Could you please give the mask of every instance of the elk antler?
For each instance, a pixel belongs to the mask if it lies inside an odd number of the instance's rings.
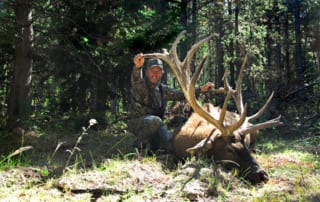
[[[195,53],[201,45],[208,41],[211,37],[211,35],[201,40],[194,44],[188,52],[183,61],[180,61],[177,55],[177,46],[181,39],[185,35],[186,31],[182,31],[178,36],[174,42],[170,51],[169,52],[165,51],[162,53],[158,53],[144,54],[144,58],[157,58],[161,59],[167,63],[171,69],[178,81],[186,98],[193,110],[210,123],[217,127],[222,135],[231,135],[234,131],[238,129],[242,126],[244,122],[248,120],[247,116],[247,107],[243,105],[241,90],[242,73],[247,59],[247,56],[246,56],[242,65],[238,79],[237,85],[235,91],[231,88],[226,78],[227,74],[225,72],[224,81],[224,88],[220,88],[213,91],[215,91],[226,94],[226,96],[219,119],[215,119],[199,105],[195,97],[195,85],[198,78],[200,74],[204,64],[207,58],[207,55],[203,58],[200,64],[193,74],[191,75],[190,65]],[[224,121],[227,110],[227,105],[231,95],[236,103],[236,105],[240,114],[240,119],[236,123],[229,125],[224,125]],[[275,119],[274,121],[267,124],[262,124],[262,126],[276,125],[280,123],[280,121]],[[258,115],[261,114],[261,109],[257,114],[251,117],[250,120],[257,118]],[[262,109],[271,101],[270,97],[269,100]]]

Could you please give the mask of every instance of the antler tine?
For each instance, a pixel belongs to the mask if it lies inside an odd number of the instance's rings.
[[[191,81],[190,86],[193,86],[194,87],[198,79],[202,69],[203,69],[203,66],[208,56],[207,54],[202,60],[199,66],[195,71],[192,77]]]
[[[205,119],[209,122],[216,126],[222,133],[223,135],[226,131],[226,130],[223,126],[223,125],[219,123],[219,121],[212,117],[209,113],[202,109],[200,105],[198,103],[195,97],[195,85],[198,78],[205,62],[207,58],[207,56],[205,56],[202,60],[199,66],[195,71],[192,77],[191,81],[186,87],[186,92],[184,92],[186,98],[190,105],[193,109],[196,112]]]
[[[212,38],[212,35],[209,36],[199,41],[191,47],[192,48],[188,51],[186,56],[184,60],[183,61],[183,68],[185,68],[185,69],[190,67],[190,64],[193,58],[195,53],[202,44],[206,42]]]
[[[224,89],[225,87],[226,92],[231,92],[233,90],[229,83],[228,79],[227,79],[230,72],[227,70],[225,70],[225,72],[222,79],[223,79],[224,85]]]
[[[241,115],[243,113],[244,109],[242,95],[241,86],[242,82],[242,78],[245,65],[247,61],[247,54],[246,54],[240,70],[237,81],[236,89],[234,90],[229,83],[227,78],[229,74],[230,73],[226,70],[223,77],[224,86],[222,89],[222,87],[218,89],[214,89],[211,91],[218,93],[230,93],[232,96],[235,102],[238,111]]]
[[[223,125],[223,121],[224,121],[227,109],[228,102],[230,98],[231,95],[228,91],[226,98],[225,98],[223,106],[220,114],[219,121],[220,124]]]
[[[184,29],[178,36],[175,40],[169,52],[169,53],[164,50],[163,53],[156,53],[144,54],[144,57],[147,58],[157,58],[161,59],[167,63],[172,70],[175,75],[181,75],[182,73],[180,68],[179,67],[181,66],[181,62],[177,55],[177,46],[185,34],[186,32]]]
[[[178,59],[177,50],[177,46],[185,34],[186,32],[184,29],[178,36],[173,43],[169,53],[167,52],[162,53],[158,53],[144,54],[145,59],[146,58],[157,58],[161,59],[167,63],[172,71],[176,77],[181,86],[183,92],[187,92],[187,88],[186,88],[190,82],[190,71],[184,71],[182,67],[183,67],[179,58]]]
[[[144,58],[151,58],[155,59],[158,58],[163,60],[167,63],[169,64],[167,65],[173,65],[172,61],[170,60],[168,56],[169,56],[169,54],[165,52],[163,53],[157,53],[143,54]]]
[[[256,119],[262,115],[265,111],[269,105],[273,97],[274,93],[274,91],[273,91],[262,108],[260,108],[260,110],[253,115],[252,114],[249,118],[248,116],[248,121],[251,121]]]
[[[192,104],[191,106],[198,105],[198,104],[194,97],[195,97],[195,85],[198,79],[204,64],[207,58],[207,54],[202,60],[199,66],[195,71],[191,79],[191,81],[189,85],[187,87],[187,94],[186,92],[185,96],[189,103],[193,103]],[[200,105],[199,108],[201,109]]]
[[[268,121],[261,123],[252,125],[252,126],[245,128],[239,131],[241,132],[241,133],[245,135],[246,134],[259,130],[266,128],[272,127],[273,126],[277,126],[283,124],[280,120],[281,116],[281,115],[276,118],[271,120],[269,120]]]
[[[220,114],[219,120],[219,124],[223,124],[227,109],[227,105],[230,98],[230,96],[232,96],[237,106],[238,111],[240,115],[241,115],[239,120],[235,124],[231,125],[225,127],[225,133],[222,133],[227,135],[232,133],[234,131],[241,127],[241,126],[247,119],[247,105],[243,106],[243,104],[241,92],[241,88],[240,88],[241,84],[242,75],[238,77],[238,82],[240,85],[238,85],[235,91],[230,85],[227,79],[228,72],[226,71],[224,74],[223,78],[224,82],[224,86],[225,87],[214,90],[214,92],[227,94],[226,98],[225,98],[221,113]],[[240,71],[243,71],[244,67],[243,65]]]
[[[218,94],[226,94],[228,93],[230,89],[232,89],[228,82],[227,78],[228,74],[228,71],[226,71],[225,70],[224,75],[222,79],[224,83],[224,87],[221,87],[217,89],[212,88],[211,90],[210,88],[210,91]]]
[[[247,112],[247,105],[245,105],[244,108],[244,110],[240,117],[240,119],[234,124],[226,127],[226,131],[227,131],[226,135],[228,135],[232,134],[232,132],[240,128],[246,120],[247,116],[246,118]]]
[[[242,91],[241,89],[243,73],[245,66],[247,62],[247,54],[246,54],[243,61],[242,65],[240,69],[237,81],[235,92],[233,95],[233,97],[235,101],[237,108],[238,112],[241,114],[243,112],[244,108],[243,104]]]
[[[186,30],[183,30],[177,37],[172,45],[172,46],[169,53],[171,56],[172,57],[173,57],[175,61],[179,62],[180,65],[181,62],[179,58],[178,59],[177,50],[177,46],[186,33]],[[177,65],[178,68],[181,66]]]

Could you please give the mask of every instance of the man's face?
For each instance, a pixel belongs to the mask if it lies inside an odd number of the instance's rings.
[[[146,75],[151,83],[153,84],[157,84],[159,83],[164,72],[160,67],[155,66],[150,69],[146,70]]]

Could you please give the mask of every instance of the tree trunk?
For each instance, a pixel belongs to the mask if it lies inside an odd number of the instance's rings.
[[[109,89],[106,90],[107,84],[108,74],[104,72],[103,71],[102,75],[107,75],[104,77],[98,77],[97,79],[96,88],[97,88],[96,92],[95,107],[94,109],[95,113],[102,112],[104,113],[107,109],[106,103]],[[97,117],[97,118],[101,123],[101,121],[105,121],[104,118],[105,117],[101,115],[101,117]],[[101,119],[103,120],[100,120]]]
[[[296,80],[297,87],[303,87],[304,82],[303,75],[302,63],[301,56],[301,34],[300,27],[301,29],[300,12],[300,0],[295,0],[294,18],[295,20],[295,54]]]
[[[168,1],[166,0],[160,0],[160,12],[162,13],[166,13],[167,11]]]
[[[269,13],[267,15],[267,24],[266,29],[267,31],[265,40],[266,48],[266,54],[267,63],[266,65],[268,70],[272,65],[272,38],[271,36],[273,31],[272,28],[272,21],[271,23],[272,18],[272,14],[269,10]]]
[[[191,47],[191,45],[195,43],[197,39],[197,20],[198,22],[197,18],[198,14],[197,7],[197,0],[192,0],[192,12],[191,10],[192,16],[192,20],[191,29],[192,34],[191,39],[188,46]],[[194,73],[196,65],[195,64],[195,60],[193,60],[191,64],[191,72]],[[195,53],[195,59],[197,54],[198,53]]]
[[[275,28],[278,35],[276,39],[275,59],[275,63],[274,65],[276,73],[276,77],[274,79],[274,85],[272,86],[272,90],[278,88],[280,84],[282,87],[283,76],[282,78],[283,73],[282,68],[282,60],[281,53],[282,49],[281,42],[281,30],[280,17],[280,13],[277,0],[276,2],[275,0],[274,3],[275,19],[274,17],[275,24]]]
[[[285,89],[289,89],[288,88],[291,84],[292,78],[291,74],[290,61],[290,53],[289,49],[290,45],[289,32],[289,22],[288,15],[286,12],[285,16],[284,29],[284,48],[285,52],[284,65],[286,76],[285,74],[286,79],[285,80],[286,84]]]
[[[181,12],[181,24],[184,30],[188,29],[187,28],[188,18],[188,0],[181,0],[180,4]],[[180,58],[184,58],[184,57],[186,54],[186,49],[187,51],[186,45],[185,43],[181,43],[179,46],[179,54]],[[175,76],[173,79],[174,87],[178,86],[177,84]]]
[[[229,56],[231,59],[229,63],[230,73],[230,82],[231,86],[235,86],[235,71],[234,62],[235,58],[234,53],[234,38],[232,38],[230,39],[229,48]],[[231,17],[233,15],[232,8],[233,5],[232,4],[233,1],[228,0],[228,13]],[[235,17],[235,27],[234,28],[238,27],[238,21],[236,21],[238,18]],[[235,37],[236,35],[238,30],[235,30]],[[237,5],[236,5],[237,7],[239,6]]]
[[[181,9],[181,24],[184,30],[187,30],[188,26],[188,0],[182,0],[180,5]],[[181,43],[180,45],[179,52],[181,53],[178,55],[182,58],[184,58],[186,54],[188,49],[187,46],[188,43]]]
[[[236,73],[235,70],[231,78],[231,84],[232,82],[234,87],[235,83],[235,79],[236,75],[238,75],[240,70],[240,66],[242,62],[242,60],[240,63],[240,57],[241,59],[240,52],[240,45],[238,40],[237,37],[239,34],[239,18],[240,2],[241,1],[237,0],[235,2],[235,35],[236,41],[235,46],[236,54],[235,59]]]
[[[21,125],[28,117],[30,112],[31,100],[32,66],[33,61],[32,58],[33,34],[31,4],[31,0],[15,0],[16,29],[15,55],[16,55],[14,67],[14,72],[10,87],[10,90],[8,102],[8,111],[7,128],[10,129]]]
[[[180,5],[181,9],[181,23],[185,30],[187,27],[187,17],[188,19],[187,10],[188,0],[182,0]]]
[[[224,35],[223,28],[223,5],[217,4],[218,11],[217,12],[215,29],[216,33],[219,33],[219,35],[216,39],[215,45],[216,53],[217,74],[217,78],[216,82],[217,86],[223,86],[223,81],[220,79],[223,78],[224,72],[224,68],[223,61],[224,53],[222,44],[222,40]],[[220,97],[222,98],[218,98],[218,103],[222,103],[224,99],[224,98]]]

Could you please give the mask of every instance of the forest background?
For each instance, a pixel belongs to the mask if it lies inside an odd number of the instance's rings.
[[[255,200],[268,201],[319,201],[320,135],[320,0],[164,0],[62,0],[1,0],[0,5],[0,198],[9,201],[47,201],[61,199],[60,201],[79,201],[78,194],[90,192],[88,201],[103,195],[107,201],[118,201],[107,197],[115,197],[121,201],[138,201],[136,197],[152,200],[159,199],[191,201],[198,197],[204,200],[241,201]],[[214,164],[203,161],[198,162],[199,167],[211,170],[211,175],[193,176],[195,181],[188,177],[187,170],[193,166],[193,161],[170,171],[167,158],[161,166],[131,148],[135,138],[126,131],[126,124],[130,92],[130,76],[133,66],[133,56],[138,53],[162,52],[163,47],[169,49],[175,39],[183,29],[188,33],[178,46],[178,53],[181,59],[194,43],[210,35],[212,39],[197,51],[192,67],[197,66],[205,54],[209,54],[197,86],[211,80],[217,87],[223,85],[221,78],[227,70],[231,86],[235,86],[238,73],[244,58],[248,53],[248,61],[242,83],[244,101],[248,103],[248,114],[254,114],[274,90],[274,97],[267,111],[258,121],[264,121],[281,115],[282,126],[261,131],[258,148],[263,152],[255,157],[270,175],[270,183],[256,189],[222,172],[218,172]],[[169,68],[165,66],[164,82],[176,89],[180,88]],[[210,93],[200,99],[220,106],[223,101],[223,97]],[[175,103],[171,103],[167,115],[170,111]],[[68,172],[71,167],[79,170]],[[230,106],[228,110],[234,110],[235,106]],[[181,173],[188,178],[180,178]],[[118,157],[110,159],[114,154]]]
[[[1,76],[0,91],[0,128],[2,137],[5,130],[19,127],[36,130],[60,129],[69,130],[78,129],[91,117],[96,118],[100,124],[111,124],[120,116],[127,112],[133,56],[138,53],[160,52],[162,48],[170,48],[175,37],[183,30],[187,30],[188,35],[179,47],[179,53],[182,57],[193,43],[206,36],[213,34],[212,40],[196,54],[199,59],[209,51],[209,58],[199,82],[213,81],[219,87],[222,83],[222,77],[225,70],[230,71],[230,81],[233,86],[245,53],[249,53],[249,60],[244,81],[244,96],[253,111],[260,107],[270,92],[275,91],[275,95],[269,111],[269,116],[281,114],[283,122],[289,126],[287,132],[304,136],[319,130],[320,126],[319,116],[320,108],[320,71],[319,67],[320,53],[320,16],[318,0],[270,1],[222,1],[194,0],[168,1],[164,0],[154,1],[110,1],[106,0],[88,1],[31,1],[25,0],[9,1],[5,0],[0,3],[0,52]],[[165,80],[169,86],[180,88],[168,68]],[[221,100],[213,97],[215,104],[220,104]],[[194,65],[200,62],[195,60]]]

